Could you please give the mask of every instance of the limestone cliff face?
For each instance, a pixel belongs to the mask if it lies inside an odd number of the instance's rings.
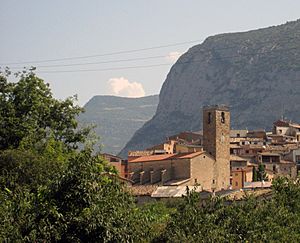
[[[200,130],[202,126],[202,105],[217,104],[225,104],[230,106],[232,119],[232,128],[264,129],[270,128],[273,122],[282,116],[300,122],[300,20],[278,26],[240,33],[221,34],[207,38],[204,42],[189,49],[172,67],[164,83],[159,96],[159,104],[155,116],[137,131],[120,154],[125,157],[128,150],[142,149],[162,141],[168,136],[184,130]]]

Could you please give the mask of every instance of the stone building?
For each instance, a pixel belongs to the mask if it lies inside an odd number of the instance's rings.
[[[128,162],[128,178],[136,183],[136,185],[144,185],[155,184],[173,186],[190,186],[199,184],[203,190],[216,191],[230,188],[230,113],[228,107],[224,106],[210,106],[203,109],[203,126],[204,130],[203,135],[203,146],[204,150],[195,148],[191,151],[169,154],[153,155],[136,157],[129,157]]]
[[[215,188],[213,177],[213,168],[215,161],[213,157],[204,152],[196,152],[192,153],[171,154],[158,155],[154,155],[136,158],[128,162],[129,178],[138,185],[157,184],[161,185],[176,186],[199,185],[204,190],[210,190]]]
[[[232,189],[240,189],[244,188],[245,184],[248,182],[252,182],[253,172],[253,168],[251,167],[245,167],[241,168],[237,167],[231,170],[232,184]]]
[[[273,123],[273,134],[282,136],[285,138],[293,137],[294,138],[296,142],[300,142],[300,124],[294,123],[290,122],[292,121],[279,120]]]
[[[294,161],[284,160],[282,158],[281,154],[274,153],[268,152],[258,153],[258,159],[257,157],[258,163],[259,163],[263,164],[266,170],[272,171],[274,175],[273,177],[283,176],[288,177],[294,179],[296,179],[297,175],[297,165]]]
[[[113,166],[114,166],[118,173],[118,174],[121,178],[125,178],[127,173],[127,162],[121,158],[117,156],[111,154],[105,153],[101,154],[100,155],[103,159],[107,161]]]

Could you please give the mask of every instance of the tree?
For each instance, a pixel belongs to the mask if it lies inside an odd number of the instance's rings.
[[[257,173],[257,177],[258,181],[263,181],[264,179],[264,181],[268,180],[268,178],[265,171],[265,166],[263,164],[259,164]]]
[[[17,83],[8,82],[6,75],[0,73],[0,149],[17,148],[23,139],[29,136],[35,141],[32,142],[38,141],[51,135],[57,140],[62,141],[70,147],[77,148],[78,143],[84,142],[90,130],[89,128],[82,129],[78,129],[78,124],[76,120],[77,115],[84,110],[73,103],[77,97],[71,97],[61,101],[54,99],[48,84],[45,84],[43,80],[39,78],[32,72],[24,72],[19,78]]]
[[[259,164],[257,170],[254,166],[253,169],[252,181],[261,181],[265,180],[264,181],[268,180],[267,174],[266,174],[264,165],[263,164]]]
[[[257,175],[257,171],[255,167],[253,165],[252,174],[252,180],[253,182],[258,180]]]
[[[149,241],[160,233],[168,218],[168,211],[162,204],[156,204],[140,208],[135,204],[134,199],[118,180],[116,176],[108,176],[115,170],[98,156],[92,154],[91,150],[85,149],[71,156],[66,168],[48,182],[34,190],[30,190],[30,187],[9,187],[12,183],[6,184],[2,182],[0,188],[0,241],[59,242],[134,242]]]

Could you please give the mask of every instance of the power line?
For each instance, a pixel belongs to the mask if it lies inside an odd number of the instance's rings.
[[[35,67],[37,68],[41,68],[58,67],[76,66],[88,65],[101,64],[113,63],[124,62],[126,62],[142,60],[156,59],[166,57],[166,55],[161,55],[157,56],[153,56],[137,58],[125,59],[121,59],[108,61],[92,62],[79,63],[67,64],[63,64],[45,65],[41,65]],[[20,66],[18,67],[9,67],[12,69],[23,68]]]
[[[117,67],[113,68],[95,69],[91,69],[71,70],[60,70],[44,71],[40,71],[36,70],[36,72],[41,73],[64,73],[83,72],[91,72],[110,71],[117,70],[134,69],[147,68],[163,66],[169,66],[174,64],[159,63],[161,64],[142,65],[138,66]],[[270,50],[270,51],[263,52],[259,52],[240,55],[236,55],[220,57],[217,58],[215,57],[210,60],[216,61],[217,60],[231,59],[232,58],[239,57],[252,56],[258,54],[263,54],[271,52],[274,52],[274,50]],[[177,61],[176,64],[181,64],[196,63],[201,62],[204,60],[202,58],[201,60],[183,61]],[[298,49],[297,47],[292,47],[294,48],[280,49],[280,51],[286,51]],[[238,63],[242,63],[240,62],[235,62],[235,64]]]
[[[36,60],[20,62],[2,63],[0,65],[12,65],[25,64],[40,63],[53,62],[70,60],[81,59],[91,58],[98,57],[109,56],[123,54],[139,52],[150,50],[159,49],[168,47],[177,46],[181,45],[194,43],[196,42],[200,42],[203,40],[192,40],[194,41],[189,41],[176,43],[164,45],[150,47],[137,49],[128,50],[115,52],[99,54],[90,55],[82,56],[69,57],[52,59],[42,60]]]
[[[64,73],[81,72],[91,72],[108,71],[118,70],[133,69],[146,68],[162,66],[169,66],[173,64],[160,63],[162,64],[145,65],[137,66],[118,67],[114,68],[94,69],[90,69],[74,70],[62,70],[44,71],[40,71],[36,70],[37,73]]]
[[[160,58],[167,57],[167,55],[161,55],[157,56],[141,57],[136,58],[124,59],[120,59],[108,61],[89,62],[65,64],[44,65],[38,65],[34,67],[41,68],[62,67],[75,66],[91,65],[100,64],[114,63],[121,62],[126,62],[143,60],[156,59]],[[216,51],[230,49],[236,48],[236,46],[226,46],[228,47],[218,48],[212,48],[208,50],[206,50],[206,52],[213,51],[211,50]],[[264,44],[272,42],[273,41],[262,41],[254,44]],[[298,39],[295,37],[288,37],[287,40],[289,41],[294,39]],[[19,67],[9,67],[12,69],[24,68],[21,66],[17,66]],[[141,50],[150,49],[150,48],[145,48],[141,49],[137,49],[137,50]],[[284,39],[279,40],[282,41],[279,43],[285,43]],[[71,56],[68,60],[73,58]],[[235,44],[240,44],[236,42],[235,42]],[[171,44],[167,46],[170,46],[174,44]],[[103,56],[107,54],[102,54]],[[152,48],[156,48],[157,47],[152,47]],[[96,56],[100,56],[98,55],[93,55]],[[46,60],[42,61],[44,62],[45,61],[46,63]],[[86,58],[89,56],[85,56]],[[196,53],[199,52],[198,50]],[[183,42],[186,43],[188,42]],[[59,59],[54,59],[57,60]]]

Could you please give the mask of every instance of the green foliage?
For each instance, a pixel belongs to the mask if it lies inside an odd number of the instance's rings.
[[[49,88],[32,73],[24,75],[18,84],[8,83],[5,78],[0,76],[0,171],[0,242],[7,242],[300,242],[300,181],[292,181],[281,177],[273,183],[272,197],[259,199],[248,195],[244,200],[233,202],[215,197],[203,201],[197,192],[187,190],[187,196],[173,204],[153,203],[140,206],[136,205],[134,198],[119,181],[114,169],[87,146],[80,151],[76,150],[76,144],[87,139],[88,130],[83,132],[76,129],[75,117],[81,109],[74,106],[71,99],[61,102],[52,98]],[[261,164],[257,172],[257,180],[266,179],[264,168]]]
[[[273,197],[269,199],[258,199],[252,196],[248,196],[242,201],[229,203],[217,198],[212,198],[208,201],[196,200],[197,196],[192,194],[180,205],[172,216],[165,230],[157,240],[159,242],[300,242],[300,208],[298,203],[300,199],[300,183],[289,180],[285,178],[280,178],[274,182]]]
[[[254,166],[253,168],[253,172],[252,179],[254,181],[267,181],[268,179],[267,175],[265,171],[265,168],[263,164],[259,164],[258,168],[257,170]]]
[[[257,177],[258,181],[263,181],[264,179],[264,181],[268,180],[268,178],[266,174],[264,165],[263,164],[259,164],[257,173]]]
[[[258,181],[257,172],[256,168],[253,166],[252,171],[252,181],[255,181],[253,182]]]
[[[10,185],[1,184],[0,203],[1,221],[0,240],[43,241],[80,242],[138,242],[143,241],[148,242],[153,238],[159,236],[163,229],[166,222],[169,218],[169,210],[162,204],[154,204],[139,208],[135,204],[134,199],[121,185],[116,176],[110,175],[112,168],[98,156],[92,155],[91,151],[87,149],[72,156],[69,160],[67,168],[57,176],[53,178],[51,182],[39,187],[36,192],[31,190],[32,186],[31,182],[26,183],[15,182],[20,187],[9,187]]]
[[[62,141],[75,148],[79,142],[84,142],[86,136],[89,132],[89,128],[78,130],[77,125],[76,116],[83,110],[78,106],[74,105],[75,97],[68,98],[64,101],[60,101],[53,98],[49,85],[44,83],[42,79],[38,78],[33,72],[21,74],[20,79],[17,83],[8,82],[6,76],[0,74],[0,149],[17,148],[23,139],[29,136],[37,141],[46,137],[50,134],[54,136],[56,140]]]
[[[158,95],[150,96],[132,99],[132,98],[109,96],[95,96],[89,100],[89,102],[84,106],[85,112],[79,115],[78,120],[80,125],[91,124],[96,124],[95,132],[101,139],[100,143],[97,144],[98,146],[103,145],[102,150],[107,153],[117,154],[125,146],[129,139],[133,136],[134,132],[138,129],[155,114],[156,109],[158,102]],[[99,148],[95,146],[95,150]]]

